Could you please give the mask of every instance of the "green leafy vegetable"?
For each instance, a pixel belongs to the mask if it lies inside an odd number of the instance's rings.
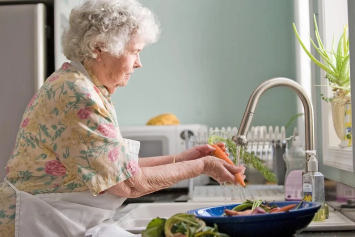
[[[233,208],[232,210],[238,211],[242,211],[250,208],[253,206],[253,202],[248,200],[247,201]]]
[[[276,175],[270,171],[267,167],[263,165],[264,161],[259,158],[252,153],[245,151],[245,147],[238,147],[232,139],[230,134],[223,132],[219,130],[215,130],[210,133],[208,141],[209,144],[212,144],[221,142],[225,143],[225,145],[228,150],[233,156],[234,157],[234,161],[233,161],[237,166],[238,158],[238,151],[239,153],[239,157],[243,162],[245,165],[252,166],[262,174],[265,178],[267,180],[270,182],[277,182]],[[218,132],[226,135],[227,139],[220,136],[213,134]]]
[[[178,213],[168,219],[160,218],[159,217],[152,220],[144,231],[142,231],[142,237],[229,237],[229,235],[218,232],[218,228],[216,224],[212,227],[206,226],[205,222],[200,219],[196,218],[194,215],[182,213]]]
[[[268,212],[274,208],[278,207],[273,202],[269,202],[260,200],[251,201],[253,200],[246,200],[246,201],[239,205],[234,207],[232,210],[237,211],[242,211],[250,209],[253,210],[258,207],[260,207],[266,211],[267,212]]]
[[[253,202],[252,209],[250,210],[253,210],[261,205],[263,201],[261,200],[257,200]]]
[[[296,209],[300,208],[303,202],[303,199],[297,206],[295,209]]]
[[[142,232],[142,236],[149,237],[165,237],[164,231],[164,227],[166,222],[166,219],[160,218],[155,218],[149,222],[147,228]]]

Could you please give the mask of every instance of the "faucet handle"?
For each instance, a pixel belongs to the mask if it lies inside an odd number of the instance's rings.
[[[306,150],[306,153],[310,155],[308,156],[313,156],[311,155],[316,156],[316,150]]]
[[[247,140],[246,136],[242,135],[236,135],[232,137],[232,139],[236,144],[238,146],[244,146],[248,145],[248,138]]]

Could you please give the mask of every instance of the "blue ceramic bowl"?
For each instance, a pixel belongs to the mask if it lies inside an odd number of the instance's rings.
[[[296,210],[291,210],[287,212],[241,216],[222,216],[225,208],[231,209],[240,204],[233,204],[221,206],[202,208],[189,211],[186,213],[193,214],[198,218],[203,220],[209,226],[213,227],[214,223],[218,225],[218,229],[221,233],[225,233],[233,237],[276,237],[280,236],[285,237],[291,236],[300,232],[307,227],[320,207],[320,204],[312,202],[303,202],[301,206]],[[297,204],[300,202],[294,201],[282,201],[273,203],[280,207],[292,204]]]

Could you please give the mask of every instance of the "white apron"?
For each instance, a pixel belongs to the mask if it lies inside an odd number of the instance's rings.
[[[19,190],[5,178],[6,182],[16,191],[16,207],[15,230],[15,237],[70,237],[126,237],[141,236],[132,234],[120,228],[112,219],[116,209],[122,205],[126,198],[118,197],[107,192],[101,195],[93,196],[90,191],[69,193],[57,193],[33,195]],[[139,142],[131,140],[125,139],[129,149],[131,157],[138,159]]]

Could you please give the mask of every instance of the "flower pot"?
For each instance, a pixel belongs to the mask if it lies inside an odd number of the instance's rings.
[[[347,103],[343,104],[331,102],[331,108],[332,112],[333,124],[335,131],[338,137],[341,141],[339,145],[339,146],[344,148],[347,147],[351,147],[352,145],[351,126],[352,128],[351,113],[351,103]]]

